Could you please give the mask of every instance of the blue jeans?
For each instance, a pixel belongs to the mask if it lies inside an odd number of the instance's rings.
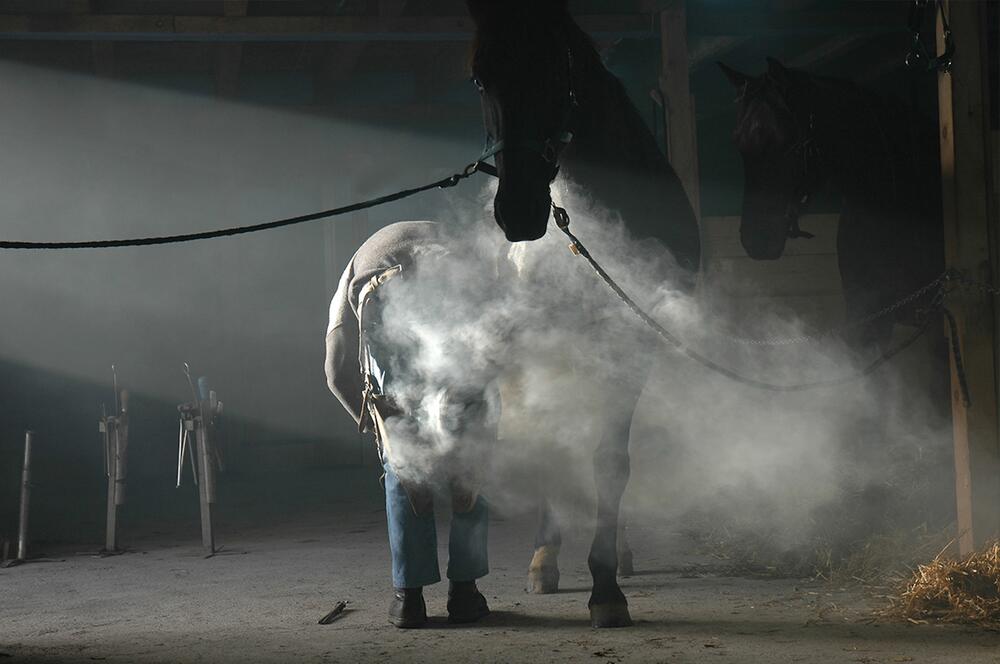
[[[414,588],[437,583],[441,579],[438,565],[436,524],[433,512],[421,515],[416,514],[404,489],[387,463],[385,469],[386,510],[392,563],[393,586],[397,588]],[[474,581],[489,573],[487,547],[488,523],[488,507],[483,497],[479,496],[472,510],[466,513],[454,513],[450,524],[447,576],[451,581]]]

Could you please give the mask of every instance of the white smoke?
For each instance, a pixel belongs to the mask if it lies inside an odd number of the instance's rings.
[[[401,377],[395,389],[410,411],[418,414],[421,444],[409,446],[403,462],[418,476],[438,469],[468,437],[443,435],[430,406],[444,384],[467,390],[481,388],[498,374],[503,393],[500,440],[492,454],[490,499],[507,510],[530,509],[544,493],[566,523],[586,524],[593,511],[593,451],[605,426],[629,406],[616,395],[629,392],[629,383],[645,382],[631,433],[632,477],[625,502],[630,519],[677,516],[708,508],[737,519],[775,525],[789,546],[816,526],[818,510],[835,502],[846,488],[886,482],[887,466],[870,464],[889,429],[899,439],[940,448],[940,421],[907,428],[904,414],[890,415],[888,426],[878,413],[900,381],[890,366],[874,379],[803,392],[774,393],[739,384],[683,357],[651,335],[585,264],[567,249],[568,241],[553,225],[543,240],[508,246],[490,220],[491,187],[486,188],[478,205],[457,206],[450,225],[452,248],[448,256],[419,267],[387,296],[385,324],[418,371]],[[559,183],[554,197],[572,215],[572,229],[615,280],[664,326],[718,363],[755,379],[780,384],[804,383],[850,375],[874,357],[855,357],[832,338],[820,344],[751,345],[726,338],[732,336],[795,337],[808,330],[795,316],[776,317],[765,311],[750,324],[734,320],[723,304],[679,291],[676,264],[662,247],[630,237],[615,212],[598,208],[571,184]],[[438,388],[427,393],[428,377]]]

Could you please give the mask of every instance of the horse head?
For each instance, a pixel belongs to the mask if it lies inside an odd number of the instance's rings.
[[[822,180],[819,168],[815,134],[815,118],[809,106],[809,80],[805,74],[787,69],[775,60],[768,58],[768,72],[758,77],[746,75],[718,63],[737,90],[737,122],[733,137],[742,157],[744,170],[744,193],[740,232],[742,246],[751,258],[761,260],[777,259],[782,255],[788,238],[813,237],[798,228],[799,217]]]
[[[495,156],[499,185],[494,201],[494,214],[497,223],[511,242],[536,240],[545,234],[550,216],[551,201],[550,186],[558,173],[560,155],[572,138],[572,123],[576,101],[573,83],[573,55],[568,31],[571,21],[566,0],[466,0],[476,26],[475,48],[472,57],[472,80],[480,92],[487,140],[486,157]]]

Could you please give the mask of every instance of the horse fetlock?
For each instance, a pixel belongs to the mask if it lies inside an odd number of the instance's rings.
[[[633,624],[628,607],[627,602],[623,599],[619,602],[603,603],[591,603],[590,607],[591,623],[593,628],[615,628],[632,626]]]
[[[528,592],[536,594],[547,594],[557,592],[558,588],[560,575],[557,561],[559,546],[546,545],[536,549],[529,567],[528,582]]]
[[[628,601],[618,584],[611,581],[594,578],[594,590],[587,605],[590,609],[590,624],[594,627],[629,627],[632,623],[632,617],[628,611]]]

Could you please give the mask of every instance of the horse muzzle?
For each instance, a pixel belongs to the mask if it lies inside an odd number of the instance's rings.
[[[542,196],[522,197],[512,197],[502,185],[494,201],[494,214],[496,222],[504,232],[507,240],[513,242],[533,241],[539,239],[545,235],[550,215],[551,205],[551,198],[547,191]]]
[[[748,256],[755,260],[777,260],[782,256],[786,245],[787,234],[783,225],[780,232],[758,232],[741,229],[740,234],[741,243]]]

